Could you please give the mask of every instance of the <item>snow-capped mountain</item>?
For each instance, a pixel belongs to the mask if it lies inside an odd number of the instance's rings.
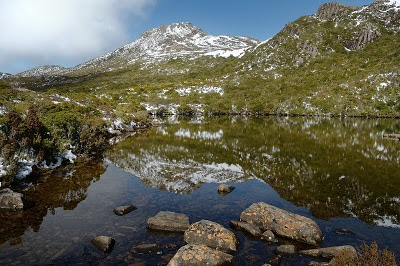
[[[185,22],[161,26],[147,31],[141,35],[138,39],[112,52],[94,59],[86,63],[77,66],[73,69],[78,69],[94,67],[99,67],[103,69],[122,62],[130,64],[140,61],[147,63],[151,63],[173,58],[183,58],[194,59],[203,56],[225,57],[234,56],[240,56],[244,54],[246,50],[257,45],[259,41],[255,39],[246,37],[218,36],[209,35],[199,28],[190,23]]]
[[[7,78],[12,76],[12,74],[0,72],[0,80]]]
[[[56,75],[60,73],[67,68],[64,68],[64,67],[56,65],[45,65],[47,66],[42,66],[36,67],[20,73],[15,76],[22,77],[32,77],[45,76],[49,76]]]

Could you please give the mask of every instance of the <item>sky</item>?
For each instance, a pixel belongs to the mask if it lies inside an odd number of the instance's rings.
[[[320,5],[328,0],[287,0],[283,1],[261,0],[145,0],[0,0],[0,71],[14,74],[41,65],[61,65],[65,67],[71,67],[112,51],[136,39],[146,30],[163,25],[178,22],[190,22],[212,35],[227,35],[252,37],[261,40],[265,40],[272,37],[277,33],[289,22],[295,20],[301,16],[315,13]],[[335,0],[343,4],[360,6],[370,4],[374,0]]]

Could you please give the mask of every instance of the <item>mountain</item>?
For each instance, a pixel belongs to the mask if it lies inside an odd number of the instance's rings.
[[[190,23],[184,22],[165,25],[149,30],[144,33],[136,40],[114,51],[69,69],[58,66],[43,66],[31,69],[18,74],[21,77],[26,77],[64,75],[83,70],[87,72],[103,70],[108,71],[138,62],[146,64],[156,63],[170,59],[177,58],[184,58],[192,60],[202,56],[222,57],[237,56],[242,56],[246,50],[256,46],[259,42],[258,40],[246,37],[217,36],[209,35],[199,28]]]
[[[64,68],[64,67],[56,65],[48,65],[44,66],[41,66],[33,68],[17,74],[16,76],[19,77],[32,77],[49,76],[56,75],[60,73],[67,68]]]
[[[190,23],[177,23],[166,25],[146,31],[136,40],[112,52],[75,67],[74,69],[95,68],[105,69],[123,64],[131,64],[140,61],[146,64],[155,63],[166,60],[179,58],[194,59],[203,56],[226,57],[243,55],[245,51],[257,45],[260,41],[247,37],[215,36],[209,35],[199,28]]]
[[[0,72],[0,80],[11,77],[12,75],[12,74]]]

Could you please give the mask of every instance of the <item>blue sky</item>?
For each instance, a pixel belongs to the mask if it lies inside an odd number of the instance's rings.
[[[119,47],[134,40],[147,30],[162,25],[177,22],[191,22],[211,35],[226,35],[247,36],[263,40],[272,37],[278,32],[289,22],[295,20],[301,16],[315,13],[320,5],[328,1],[318,0],[287,0],[283,1],[261,0],[201,0],[197,1],[191,0],[34,0],[0,0],[0,25],[6,25],[2,30],[2,37],[0,41],[0,72],[17,73],[35,66],[44,65],[59,65],[70,67],[89,60]],[[342,4],[360,6],[370,4],[374,0],[336,0]]]

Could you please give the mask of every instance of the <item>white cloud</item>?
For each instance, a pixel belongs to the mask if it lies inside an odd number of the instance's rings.
[[[127,31],[142,19],[144,19],[156,0],[0,0],[0,71],[11,71],[17,66],[47,64],[57,61],[78,62],[92,58],[120,45],[132,38]]]

